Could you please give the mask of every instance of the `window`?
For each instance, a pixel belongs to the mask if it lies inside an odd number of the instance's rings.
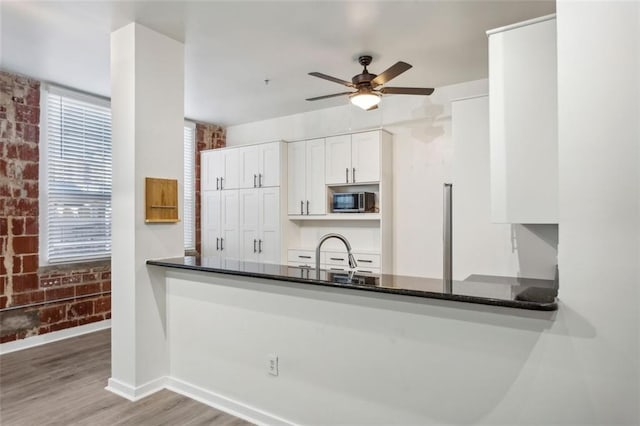
[[[41,241],[40,256],[41,262],[46,264],[108,258],[111,253],[111,190],[112,168],[111,139],[111,115],[110,104],[107,100],[74,92],[53,86],[43,87],[42,100],[43,111],[42,128],[40,190],[42,194],[40,212]],[[195,123],[185,122],[184,131],[184,250],[195,250]]]
[[[45,137],[41,165],[45,176],[40,180],[44,207],[41,211],[42,236],[41,253],[48,263],[67,262],[109,257],[111,249],[111,113],[108,101],[71,92],[49,86],[43,93]]]
[[[195,123],[189,122],[185,122],[184,133],[184,202],[183,216],[184,230],[184,247],[185,251],[190,251],[195,250]]]

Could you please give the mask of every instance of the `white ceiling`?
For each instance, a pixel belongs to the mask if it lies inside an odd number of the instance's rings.
[[[343,1],[258,1],[189,1],[179,2],[157,1],[16,1],[0,1],[1,25],[0,66],[4,69],[104,96],[109,96],[109,33],[133,21],[185,42],[185,114],[190,118],[227,126],[345,104],[347,97],[308,102],[304,98],[345,91],[343,86],[306,75],[313,70],[347,80],[362,71],[356,57],[362,53],[373,54],[372,73],[379,73],[399,60],[413,64],[412,69],[392,81],[393,86],[437,87],[487,77],[487,51],[486,30],[555,12],[554,1]]]

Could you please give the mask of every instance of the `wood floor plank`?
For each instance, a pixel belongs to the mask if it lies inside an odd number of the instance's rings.
[[[110,374],[110,330],[104,330],[0,356],[0,425],[6,426],[61,425],[85,425],[89,426],[123,425],[166,426],[185,425],[245,426],[252,424],[245,421],[168,390],[163,390],[139,401],[131,402],[104,389]]]

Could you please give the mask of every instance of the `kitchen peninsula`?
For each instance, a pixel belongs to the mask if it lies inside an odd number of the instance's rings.
[[[282,265],[237,261],[221,261],[220,259],[195,256],[173,258],[156,260],[148,260],[146,264],[176,269],[253,278],[259,279],[266,284],[275,282],[293,287],[302,287],[312,285],[424,298],[441,299],[463,302],[537,310],[557,310],[557,282],[552,280],[530,279],[507,279],[502,277],[480,276],[472,276],[463,281],[453,281],[449,287],[440,279],[383,274],[377,275],[359,272],[333,271],[320,270],[319,275],[315,269]]]

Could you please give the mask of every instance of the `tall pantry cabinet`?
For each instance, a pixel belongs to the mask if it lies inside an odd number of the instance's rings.
[[[286,164],[286,148],[282,142],[273,142],[263,144],[201,151],[201,216],[202,256],[219,259],[221,263],[231,261],[250,261],[264,263],[280,263],[283,250],[281,233],[283,228],[281,217],[285,208],[280,191],[286,188],[286,175],[280,164]]]

